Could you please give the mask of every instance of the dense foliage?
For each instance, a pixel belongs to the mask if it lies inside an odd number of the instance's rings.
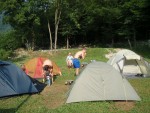
[[[66,43],[71,46],[75,46],[81,44],[93,44],[97,45],[101,44],[105,45],[109,44],[111,46],[115,46],[116,43],[121,42],[125,42],[129,43],[130,47],[137,47],[137,41],[146,40],[150,39],[150,17],[149,13],[150,9],[150,1],[148,0],[87,0],[28,0],[1,0],[0,5],[1,3],[0,12],[4,13],[4,17],[3,21],[10,24],[15,31],[15,34],[17,34],[17,38],[20,38],[21,42],[20,46],[24,46],[31,49],[48,48],[52,47],[56,48],[57,40],[58,40],[58,44],[57,48],[66,46]]]

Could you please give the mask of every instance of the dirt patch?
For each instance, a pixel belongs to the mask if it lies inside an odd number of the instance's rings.
[[[135,104],[135,102],[131,101],[126,101],[128,102],[122,101],[118,101],[120,102],[115,102],[115,107],[118,109],[125,110],[123,111],[128,111],[134,108]]]
[[[56,108],[64,104],[66,100],[66,92],[68,91],[69,87],[65,85],[59,84],[54,83],[53,85],[45,87],[45,88],[41,93],[42,96],[43,94],[43,101],[44,99],[43,104],[46,105],[47,108],[52,109]]]

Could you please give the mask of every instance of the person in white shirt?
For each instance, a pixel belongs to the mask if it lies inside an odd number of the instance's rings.
[[[66,59],[67,67],[70,68],[73,66],[73,60],[72,62],[73,58],[73,57],[71,53],[69,51],[69,53]]]

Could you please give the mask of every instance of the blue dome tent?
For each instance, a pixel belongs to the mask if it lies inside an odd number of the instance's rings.
[[[37,93],[39,92],[35,85],[34,86],[33,80],[30,79],[28,75],[27,75],[18,67],[14,64],[9,62],[4,61],[0,61],[0,97],[4,97],[8,96],[24,94],[33,93]]]

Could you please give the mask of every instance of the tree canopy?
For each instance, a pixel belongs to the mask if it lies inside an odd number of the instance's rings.
[[[13,36],[15,41],[20,41],[21,44],[17,44],[18,47],[22,46],[31,49],[47,48],[51,49],[55,49],[59,47],[70,46],[75,46],[81,44],[102,44],[104,45],[109,44],[113,46],[118,42],[127,41],[131,44],[130,46],[134,45],[136,48],[136,42],[140,40],[146,40],[150,39],[150,14],[149,16],[150,8],[150,1],[148,0],[87,0],[1,0],[0,4],[1,4],[0,10],[1,14],[4,14],[3,19],[3,23],[8,24],[12,27],[14,35]],[[7,37],[6,40],[11,40],[13,39]]]

